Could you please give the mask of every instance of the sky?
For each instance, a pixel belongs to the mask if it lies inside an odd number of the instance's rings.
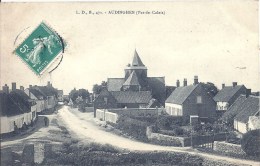
[[[220,88],[222,83],[229,85],[236,81],[255,91],[260,90],[259,71],[258,38],[258,2],[253,0],[223,1],[198,1],[192,0],[183,2],[179,1],[171,2],[144,2],[70,3],[1,3],[0,58],[1,62],[0,85],[7,84],[11,87],[11,82],[17,82],[17,86],[44,85],[50,80],[57,89],[63,89],[66,95],[73,88],[84,88],[91,91],[93,84],[100,83],[110,77],[124,77],[124,67],[132,61],[135,49],[148,69],[148,76],[165,76],[166,85],[175,85],[178,78],[182,82],[184,78],[188,78],[188,84],[192,84],[194,75],[198,75],[200,82],[212,82]],[[43,20],[64,39],[67,45],[63,54],[63,59],[59,66],[51,75],[46,72],[40,77],[33,73],[21,59],[12,52]],[[112,10],[149,11],[156,11],[165,12],[165,14],[135,15],[104,14],[96,15],[76,14],[76,12],[89,11],[107,12]],[[47,70],[48,72],[60,61],[60,57]]]

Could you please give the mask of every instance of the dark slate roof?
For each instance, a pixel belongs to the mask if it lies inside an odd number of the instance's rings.
[[[232,86],[227,86],[222,89],[217,93],[213,99],[217,102],[229,102],[236,93],[243,87],[245,86],[242,85],[238,85],[234,87]]]
[[[29,91],[38,99],[45,98],[45,95],[35,88],[29,88]]]
[[[241,122],[246,123],[248,122],[249,118],[249,116],[254,116],[258,111],[259,113],[260,107],[259,108],[260,97],[254,96],[249,96],[243,103],[240,108],[239,112],[235,117],[234,119]]]
[[[45,95],[45,97],[50,96],[57,96],[57,90],[55,88],[46,86],[36,86],[36,90],[37,88],[41,93]]]
[[[33,104],[32,100],[33,101],[24,91],[17,89],[12,91],[9,94],[9,96],[14,103],[25,112],[30,112],[31,106]]]
[[[139,104],[147,103],[147,105],[152,98],[151,92],[149,91],[114,91],[110,93],[114,96],[118,103],[141,103]]]
[[[183,104],[183,103],[194,90],[199,84],[195,85],[192,85],[180,87],[177,87],[172,93],[166,100],[165,103],[181,104]]]
[[[135,49],[134,58],[133,56],[132,66],[145,66],[141,60],[136,50]]]
[[[123,78],[108,78],[107,83],[107,87],[108,91],[120,91],[122,86],[125,81],[125,79]]]
[[[28,112],[30,112],[30,107],[31,107],[29,102],[25,100],[28,99],[24,96],[25,95],[20,93],[22,92],[17,92],[17,90],[16,90],[14,91],[13,91],[8,94],[4,93],[5,92],[0,92],[0,115],[3,116],[13,116],[21,114]]]
[[[123,85],[129,86],[132,85],[136,85],[140,86],[138,79],[138,78],[135,71],[133,71],[124,83]]]
[[[240,112],[244,102],[246,100],[246,96],[244,95],[240,95],[235,101],[222,116],[220,119],[221,120],[225,122],[229,123],[233,121],[235,116]]]

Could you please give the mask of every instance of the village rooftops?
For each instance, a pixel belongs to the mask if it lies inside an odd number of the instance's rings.
[[[256,96],[251,96],[251,95],[245,99],[241,105],[242,106],[237,109],[238,113],[239,112],[235,117],[234,119],[241,122],[246,123],[248,122],[250,116],[255,116],[258,112],[259,114],[260,109],[259,105],[260,101],[260,97]]]
[[[18,93],[12,92],[8,94],[4,92],[1,91],[0,94],[0,115],[3,116],[9,116],[7,117],[18,115],[25,113],[30,112],[30,104],[27,100],[27,96],[26,99],[23,95],[19,95],[19,91]]]
[[[196,88],[196,87],[200,85],[201,84],[197,84],[195,85],[191,85],[179,87],[176,88],[166,100],[165,103],[170,103],[175,104],[182,105],[189,96]]]
[[[47,98],[45,96],[45,95],[35,88],[29,88],[30,93],[31,93],[39,100]]]
[[[57,96],[57,90],[51,86],[36,86],[36,89],[40,91],[45,97],[50,96]]]
[[[115,91],[111,92],[112,96],[117,100],[117,103],[145,103],[143,104],[149,103],[149,102],[152,98],[151,92],[149,91]]]
[[[244,95],[240,95],[235,101],[222,116],[220,119],[220,120],[225,122],[228,123],[232,123],[234,119],[235,116],[240,112],[242,107],[243,107],[243,104],[246,99],[246,96]]]
[[[238,92],[241,88],[245,88],[245,86],[243,85],[237,85],[235,86],[227,86],[222,89],[217,93],[213,99],[217,102],[230,102],[233,98]]]
[[[126,81],[125,81],[123,85],[128,86],[132,85],[136,85],[140,86],[138,79],[138,78],[135,71],[133,71]]]

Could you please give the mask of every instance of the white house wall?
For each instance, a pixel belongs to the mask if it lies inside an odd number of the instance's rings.
[[[247,124],[236,120],[234,120],[234,128],[241,133],[246,133],[247,131]]]
[[[47,96],[47,109],[51,109],[55,107],[56,103],[56,100],[54,96]]]
[[[183,114],[183,109],[182,105],[179,105],[171,103],[165,103],[165,109],[168,114],[174,116],[182,116]]]
[[[227,102],[217,102],[217,108],[215,109],[225,111],[228,109],[229,105],[229,103]]]
[[[0,120],[1,118],[1,134],[6,133],[12,132],[13,130],[12,126],[9,124],[9,121],[7,116],[1,116]]]
[[[36,119],[36,109],[34,109],[30,112],[26,113],[9,117],[5,116],[6,117],[1,117],[1,134],[13,132],[14,130],[14,121],[15,123],[16,124],[18,128],[22,128],[23,124],[26,123],[27,125],[31,124],[31,121]]]
[[[25,89],[25,91],[24,91],[31,99],[35,100],[35,101],[37,104],[36,108],[37,106],[37,112],[41,112],[46,109],[47,109],[47,105],[46,105],[44,100],[39,100],[33,93],[29,92],[29,89]]]

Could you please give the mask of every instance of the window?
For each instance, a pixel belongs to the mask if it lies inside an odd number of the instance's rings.
[[[197,104],[201,104],[202,102],[202,97],[201,96],[197,96]]]
[[[108,98],[106,97],[104,97],[104,101],[107,105],[108,101]]]

